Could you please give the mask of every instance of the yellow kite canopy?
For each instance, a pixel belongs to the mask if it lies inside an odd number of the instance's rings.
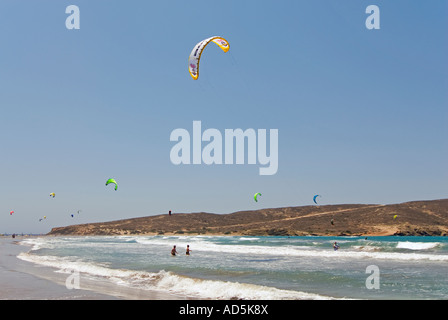
[[[189,63],[189,70],[191,77],[195,80],[197,80],[199,75],[199,63],[202,53],[205,48],[210,42],[214,42],[216,44],[226,53],[229,49],[229,43],[223,38],[219,36],[214,36],[201,41],[196,45],[191,52],[188,63]]]

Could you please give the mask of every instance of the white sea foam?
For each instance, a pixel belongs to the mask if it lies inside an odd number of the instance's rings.
[[[30,251],[35,251],[40,249],[44,247],[47,248],[52,248],[53,246],[51,242],[47,239],[41,238],[31,238],[27,239],[24,239],[18,243],[21,245],[29,246],[31,247]]]
[[[58,272],[70,272],[76,269],[83,276],[105,278],[119,285],[147,290],[154,290],[192,297],[211,299],[242,299],[255,300],[264,299],[268,300],[297,299],[322,300],[334,298],[317,294],[289,290],[285,290],[272,287],[244,283],[214,280],[206,280],[183,276],[162,270],[156,273],[119,269],[113,269],[106,266],[74,259],[73,257],[64,257],[40,256],[29,253],[22,253],[17,257],[23,260],[37,264],[58,269]]]
[[[407,268],[413,268],[425,273],[431,282],[434,274],[438,277],[445,274],[448,257],[447,245],[445,239],[424,241],[404,238],[382,239],[365,239],[299,238],[243,237],[193,236],[100,236],[96,237],[47,237],[27,239],[20,242],[32,248],[29,252],[20,254],[19,258],[44,266],[56,268],[57,272],[51,280],[58,282],[76,269],[81,274],[81,290],[83,281],[86,287],[91,285],[104,293],[107,288],[118,288],[117,293],[128,292],[154,291],[161,295],[166,294],[203,299],[331,299],[336,291],[338,295],[359,298],[371,297],[355,290],[364,284],[364,265],[377,264],[377,260],[382,260],[395,267],[397,275],[394,281],[411,281],[413,274]],[[181,254],[174,258],[168,253],[175,244]],[[193,252],[192,256],[185,256],[182,251],[188,244]],[[340,249],[334,252],[332,245],[336,239],[340,245]],[[408,290],[399,293],[391,292],[390,297],[399,297]],[[347,283],[348,289],[341,289],[340,283]],[[363,272],[359,276],[360,267]]]
[[[349,248],[341,247],[337,252],[329,245],[328,249],[313,247],[315,246],[301,246],[293,245],[281,246],[249,245],[235,245],[219,244],[202,240],[189,238],[187,239],[179,237],[179,238],[162,239],[154,238],[145,238],[135,239],[139,243],[149,245],[171,246],[175,243],[179,247],[185,247],[188,243],[191,249],[197,252],[212,252],[217,253],[240,254],[246,256],[250,255],[257,256],[265,256],[298,257],[344,258],[351,259],[355,258],[368,259],[377,259],[407,261],[425,260],[436,261],[448,261],[448,255],[420,253],[392,252],[381,251],[381,247],[365,247],[357,246]],[[438,243],[414,243],[400,242],[403,247],[414,248],[413,250],[420,250],[437,247]]]
[[[425,250],[435,248],[439,246],[440,244],[436,242],[398,242],[396,248],[402,249],[419,250]]]
[[[412,252],[397,252],[383,251],[381,246],[360,246],[344,247],[343,242],[339,241],[342,247],[337,251],[333,250],[330,243],[328,249],[320,247],[303,245],[286,245],[278,246],[249,244],[245,246],[238,241],[238,245],[216,243],[208,240],[208,237],[202,236],[187,237],[183,236],[151,237],[140,237],[136,236],[123,238],[123,245],[134,241],[140,245],[163,246],[170,249],[175,243],[179,249],[189,244],[191,249],[195,252],[203,252],[224,253],[248,256],[266,256],[291,257],[308,257],[350,259],[378,259],[404,261],[415,261],[419,260],[440,261],[448,261],[448,255],[441,254]],[[89,242],[83,243],[78,241],[74,242],[68,238],[35,238],[23,240],[23,244],[32,246],[32,250],[37,250],[43,248],[47,248],[51,249],[63,243],[69,241],[71,245],[79,247],[86,247],[94,246],[96,247],[117,246],[117,242],[109,243],[93,243]],[[422,251],[439,247],[441,243],[435,242],[397,242],[396,249],[406,249],[414,251]],[[254,240],[260,238],[253,238],[246,237],[242,238],[236,238],[236,240]],[[109,238],[104,237],[105,241]]]

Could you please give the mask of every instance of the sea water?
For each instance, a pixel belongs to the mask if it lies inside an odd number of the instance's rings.
[[[78,272],[81,284],[84,279],[106,281],[118,287],[129,289],[149,290],[197,299],[421,299],[448,299],[448,237],[276,237],[222,236],[88,236],[84,237],[43,237],[23,240],[23,244],[31,246],[30,252],[19,254],[19,259],[54,268],[54,272]],[[175,244],[179,255],[173,257],[170,253]],[[335,241],[340,245],[339,250],[335,251],[332,246]],[[190,255],[184,254],[187,244],[191,251]],[[372,276],[377,283],[371,287]],[[370,270],[376,270],[374,276]]]

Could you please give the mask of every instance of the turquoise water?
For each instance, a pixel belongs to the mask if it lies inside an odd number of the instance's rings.
[[[30,252],[20,255],[21,259],[56,268],[60,272],[80,271],[81,277],[106,280],[117,285],[146,290],[153,290],[202,299],[443,299],[448,299],[448,237],[257,237],[223,236],[97,236],[93,237],[45,237],[25,240],[24,243],[33,246]],[[178,255],[173,257],[170,253],[173,245],[177,246]],[[185,249],[188,244],[191,250],[191,256],[185,255]],[[333,250],[333,244],[336,240],[340,246],[338,251]],[[373,266],[375,273],[365,271]]]

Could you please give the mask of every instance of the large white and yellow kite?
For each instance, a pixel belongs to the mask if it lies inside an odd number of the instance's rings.
[[[188,62],[189,66],[189,72],[191,76],[194,80],[197,80],[199,75],[199,62],[203,51],[207,45],[211,42],[213,42],[221,48],[226,53],[229,49],[229,45],[228,41],[223,38],[219,36],[214,36],[201,41],[196,45],[191,52]]]

